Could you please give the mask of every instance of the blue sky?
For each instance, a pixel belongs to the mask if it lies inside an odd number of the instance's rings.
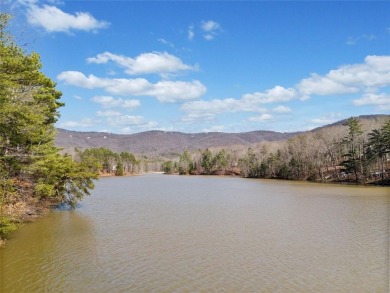
[[[1,10],[14,14],[12,30],[20,44],[28,43],[26,50],[38,52],[41,56],[44,73],[54,80],[63,94],[62,101],[67,105],[60,109],[61,117],[55,126],[71,130],[86,131],[104,131],[116,133],[134,133],[149,130],[193,132],[239,132],[256,130],[293,131],[307,130],[353,116],[369,114],[390,114],[390,1],[344,1],[299,1],[107,1],[5,0]]]

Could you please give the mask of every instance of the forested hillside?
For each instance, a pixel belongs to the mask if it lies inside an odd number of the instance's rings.
[[[223,133],[204,134],[209,140],[213,135],[215,147],[195,148],[194,145],[199,146],[195,141],[191,147],[177,139],[178,136],[187,137],[201,137],[201,134],[166,133],[158,131],[152,131],[135,135],[113,135],[98,133],[65,132],[76,136],[74,142],[87,141],[97,142],[103,139],[110,148],[104,147],[81,149],[73,149],[74,155],[85,162],[95,162],[95,170],[102,175],[124,175],[154,171],[163,171],[167,173],[215,175],[239,175],[243,177],[288,179],[320,181],[370,183],[387,184],[390,175],[389,134],[390,115],[369,115],[345,120],[309,131],[291,134],[288,139],[268,141],[263,138],[257,143],[248,143],[248,137],[252,137],[253,133],[247,133],[237,134],[247,138],[244,143],[233,145],[225,145],[226,141],[232,141],[236,134]],[[128,149],[128,141],[142,149],[143,144],[157,148],[155,155],[148,155],[123,151],[112,151]],[[182,153],[171,152],[167,158],[166,151],[172,145],[171,136],[177,138],[176,149]],[[141,142],[133,137],[142,137]],[[157,143],[162,151],[158,152]]]
[[[254,178],[270,178],[321,181],[368,183],[389,184],[390,174],[390,116],[371,116],[360,119],[351,118],[341,123],[297,135],[287,140],[274,142],[264,142],[246,147],[240,146],[232,148],[213,148],[191,152],[185,150],[178,159],[164,162],[163,169],[165,173],[194,174],[234,174]]]
[[[212,147],[229,147],[237,145],[248,145],[264,141],[274,141],[286,139],[291,137],[298,133],[282,133],[271,131],[257,131],[241,133],[224,133],[220,132],[208,133],[186,133],[176,132],[150,131],[132,134],[116,134],[100,132],[81,132],[58,129],[55,143],[69,153],[72,153],[75,148],[82,149],[96,148],[103,147],[119,153],[123,151],[129,152],[140,155],[153,156],[158,156],[168,158],[173,158],[178,156],[185,150],[191,150],[204,149]]]

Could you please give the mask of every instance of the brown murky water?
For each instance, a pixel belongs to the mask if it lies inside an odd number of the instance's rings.
[[[148,175],[138,177],[104,178],[99,181],[93,195],[82,202],[81,206],[74,211],[54,211],[49,217],[23,227],[15,233],[0,252],[0,292],[21,292],[389,292],[389,208],[390,188],[380,188],[315,184],[295,182],[212,177]]]

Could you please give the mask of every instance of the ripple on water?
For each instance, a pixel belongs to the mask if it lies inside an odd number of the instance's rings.
[[[383,189],[330,186],[291,182],[247,180],[232,178],[145,176],[126,178],[106,178],[100,181],[92,197],[86,199],[77,211],[54,212],[47,218],[18,230],[2,252],[2,292],[292,292],[387,292],[388,281],[389,193]]]

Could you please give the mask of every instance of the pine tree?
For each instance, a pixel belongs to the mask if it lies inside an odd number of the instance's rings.
[[[363,175],[363,142],[361,138],[362,133],[361,126],[357,118],[352,117],[347,120],[348,131],[348,135],[344,139],[343,143],[347,148],[347,153],[344,154],[344,160],[341,164],[346,169],[347,173],[354,173],[355,177],[355,181],[358,182],[359,180],[359,173]]]
[[[54,144],[54,140],[56,132],[54,124],[59,116],[58,109],[64,105],[60,100],[62,93],[56,89],[56,84],[41,72],[41,64],[39,54],[35,53],[28,54],[14,42],[12,35],[6,31],[10,15],[0,13],[0,177],[0,182],[26,182],[31,187],[32,195],[38,198],[53,197],[74,207],[77,201],[88,194],[93,185],[92,179],[96,178],[96,174],[89,171],[88,167],[73,161],[71,157],[60,155],[59,150]]]
[[[381,168],[381,173],[380,171],[382,182],[384,179],[385,169],[385,165],[387,156],[390,152],[390,120],[386,123],[385,123],[381,129],[375,129],[371,131],[368,135],[369,139],[366,149],[366,155],[370,160],[379,159],[380,164]]]

